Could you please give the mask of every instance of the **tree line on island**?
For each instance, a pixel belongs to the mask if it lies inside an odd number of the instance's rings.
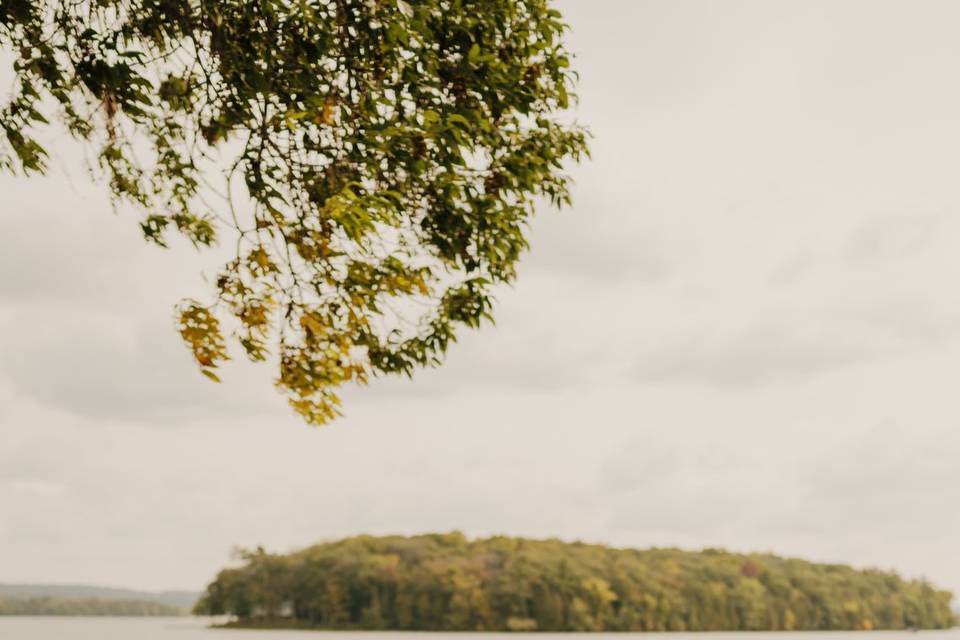
[[[187,591],[167,591],[157,592],[74,584],[26,584],[0,583],[0,616],[168,616],[187,615],[201,594]]]
[[[0,596],[0,616],[103,616],[136,617],[175,616],[184,615],[184,610],[171,605],[143,600],[118,600],[99,598],[76,598],[52,596],[18,597],[10,597]]]
[[[854,569],[844,565],[814,563],[766,554],[741,554],[712,549],[696,552],[667,549],[636,550],[558,541],[502,537],[471,540],[457,532],[406,537],[359,536],[317,545],[285,556],[258,550],[241,553],[242,566],[222,570],[195,606],[195,614],[232,616],[232,625],[245,626],[402,630],[627,631],[928,629],[953,627],[952,594],[921,580],[906,580],[891,572]]]

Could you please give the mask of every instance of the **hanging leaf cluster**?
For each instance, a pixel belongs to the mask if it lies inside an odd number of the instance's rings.
[[[525,227],[537,203],[565,204],[570,200],[566,165],[586,153],[587,132],[564,121],[575,79],[562,39],[567,26],[546,0],[0,0],[0,47],[13,55],[16,84],[0,115],[0,168],[16,173],[43,173],[49,161],[39,134],[54,120],[96,149],[96,164],[115,198],[143,210],[141,226],[147,240],[165,246],[172,234],[180,234],[198,246],[210,246],[227,232],[237,251],[216,279],[216,292],[209,301],[185,300],[179,311],[179,329],[202,371],[214,380],[232,339],[251,360],[278,362],[277,385],[308,423],[323,424],[339,414],[339,386],[439,363],[460,326],[476,327],[491,316],[491,288],[514,278],[518,259],[526,247]],[[206,185],[216,170],[224,173],[222,186]]]

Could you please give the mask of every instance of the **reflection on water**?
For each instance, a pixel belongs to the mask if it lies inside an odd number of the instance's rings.
[[[280,640],[310,636],[315,638],[350,635],[350,640],[383,640],[390,635],[402,636],[403,640],[443,640],[443,636],[456,636],[461,640],[465,633],[451,633],[303,631],[264,631],[209,629],[207,619],[179,618],[128,618],[0,617],[0,640]],[[590,633],[591,639],[626,640],[628,636],[642,636],[643,640],[651,640],[663,636],[669,636],[669,640],[681,640],[707,635],[725,640],[762,640],[766,636],[778,638],[788,635],[803,635],[802,640],[851,640],[850,635],[877,637],[882,636],[882,640],[960,640],[960,629],[942,631],[904,632],[736,632],[644,634],[628,633]],[[544,633],[531,634],[513,633],[474,634],[489,640],[518,640],[518,636],[530,636],[532,640],[569,640],[572,634]]]

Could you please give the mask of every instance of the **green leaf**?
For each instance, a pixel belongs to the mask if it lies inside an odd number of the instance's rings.
[[[0,0],[3,48],[13,60],[14,90],[2,109],[0,168],[20,173],[43,172],[47,153],[37,141],[59,122],[42,114],[59,112],[68,131],[96,146],[93,154],[114,199],[143,213],[138,219],[146,241],[164,245],[176,234],[200,249],[215,245],[221,223],[236,240],[235,255],[223,265],[207,302],[186,301],[179,309],[178,330],[204,376],[217,381],[216,366],[228,359],[227,339],[236,340],[252,360],[278,355],[277,385],[296,412],[311,424],[323,424],[339,415],[339,388],[383,374],[413,375],[417,368],[439,364],[462,330],[485,325],[492,317],[491,289],[512,282],[526,246],[527,224],[540,205],[569,203],[570,191],[564,168],[587,154],[586,131],[564,121],[576,78],[561,40],[566,28],[548,0],[367,0],[352,2],[201,2],[140,0],[81,2],[82,10],[65,10],[54,0]],[[218,165],[231,169],[222,183]]]

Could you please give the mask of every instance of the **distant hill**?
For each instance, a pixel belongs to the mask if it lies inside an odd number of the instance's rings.
[[[891,572],[854,569],[846,565],[820,564],[766,554],[739,554],[721,550],[685,551],[674,549],[633,550],[559,541],[500,537],[471,540],[458,533],[401,537],[357,537],[321,544],[285,556],[258,551],[245,554],[245,565],[220,572],[196,607],[196,613],[233,615],[237,626],[315,627],[336,629],[614,631],[927,629],[953,627],[952,594],[919,580],[906,580]]]
[[[137,617],[154,616],[178,616],[185,615],[184,609],[159,603],[136,600],[122,600],[91,598],[73,598],[53,596],[41,596],[39,597],[0,597],[0,616],[133,616]]]
[[[125,589],[84,585],[44,584],[0,584],[0,615],[4,615],[4,609],[11,610],[15,605],[2,606],[3,602],[14,601],[32,601],[35,607],[49,607],[62,605],[64,609],[75,608],[93,610],[106,603],[124,603],[121,605],[111,605],[114,610],[144,611],[155,610],[164,613],[138,614],[132,615],[168,615],[188,613],[200,596],[198,592],[178,591],[150,592]],[[147,605],[158,605],[164,609],[152,609]],[[67,615],[83,615],[81,614],[63,614]]]

